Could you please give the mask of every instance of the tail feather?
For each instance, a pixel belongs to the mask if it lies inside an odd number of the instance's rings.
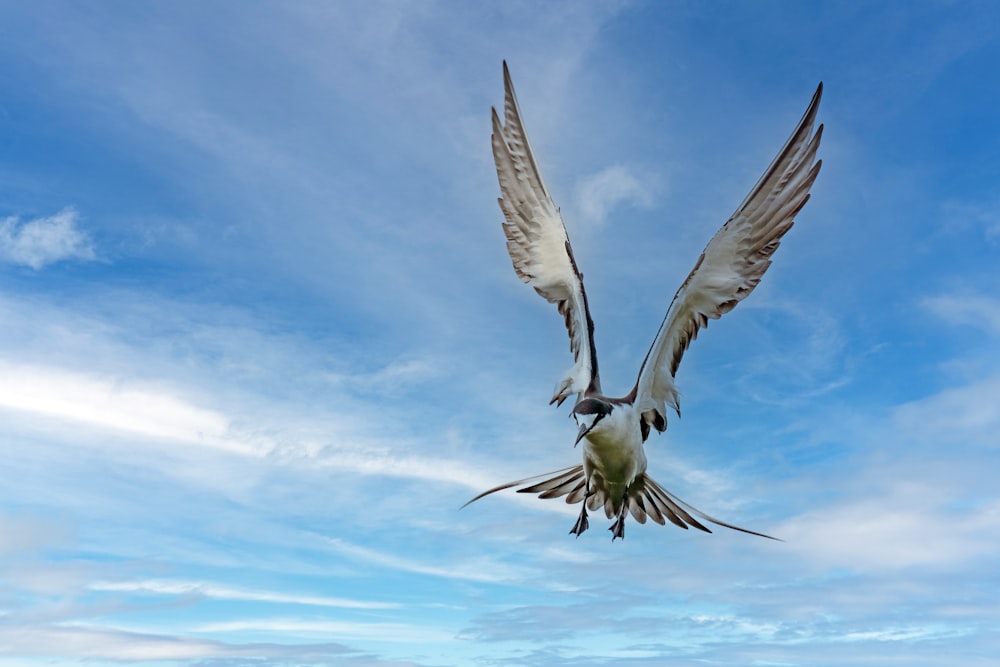
[[[633,495],[629,497],[629,511],[638,523],[645,524],[647,516],[640,495]]]
[[[686,529],[690,526],[697,528],[705,532],[713,532],[693,518],[679,505],[674,500],[666,491],[647,476],[646,481],[648,485],[647,493],[654,497],[661,505],[661,509],[665,509],[675,525],[680,525]]]
[[[556,475],[558,479],[568,472],[578,470],[582,473],[582,466],[571,466],[569,467],[536,475],[499,485],[481,493],[462,505],[462,509],[472,503],[496,492],[522,485],[542,477],[552,475]]]
[[[528,487],[518,489],[518,493],[532,493],[539,494],[539,497],[544,499],[555,498],[565,495],[584,484],[582,467],[576,467],[562,474],[561,474]]]
[[[591,511],[595,511],[601,507],[605,504],[604,494],[597,492],[590,495],[587,500],[587,509]]]
[[[636,494],[636,502],[640,505],[646,516],[647,516],[660,525],[665,525],[665,519],[657,507],[655,502],[650,500],[645,493]],[[633,515],[639,520],[639,518],[633,511]],[[644,523],[641,519],[639,523]]]
[[[678,515],[674,510],[675,505],[656,492],[654,488],[656,484],[647,476],[643,478],[645,482],[644,495],[649,502],[648,507],[657,509],[659,513],[673,524],[686,530],[688,526]],[[659,522],[663,525],[663,522]]]
[[[665,499],[671,501],[671,505],[679,510],[690,524],[707,532],[711,531],[693,519],[684,508],[704,520],[729,529],[777,541],[784,541],[778,538],[759,532],[739,527],[715,518],[705,513],[664,489],[649,477],[644,475],[644,480],[649,489],[653,489]]]
[[[575,488],[566,496],[566,504],[574,504],[583,501],[586,496],[586,490],[585,485],[580,485]]]
[[[665,525],[667,521],[683,529],[693,527],[708,533],[713,532],[698,519],[737,531],[777,541],[781,540],[766,534],[736,526],[713,517],[696,508],[665,489],[644,473],[633,484],[629,491],[628,510],[638,523],[645,524],[648,517],[660,525]],[[476,496],[462,506],[466,506],[488,495],[518,486],[517,492],[537,494],[542,500],[566,496],[565,503],[572,504],[586,501],[588,510],[593,511],[603,508],[608,518],[616,516],[615,500],[602,489],[591,489],[591,494],[587,496],[586,481],[582,465],[577,465],[521,479],[496,486]]]

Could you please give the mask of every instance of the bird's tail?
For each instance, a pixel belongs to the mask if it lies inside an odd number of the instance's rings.
[[[706,532],[713,532],[694,517],[734,530],[774,540],[782,541],[765,534],[736,526],[710,516],[664,489],[647,475],[643,474],[634,481],[628,492],[628,510],[641,525],[649,518],[662,526],[668,521],[679,527],[686,529],[690,526]],[[518,486],[517,492],[537,494],[539,498],[548,499],[566,496],[566,503],[573,504],[586,500],[588,510],[595,511],[603,507],[608,518],[615,516],[620,505],[602,489],[593,489],[588,496],[586,489],[586,481],[582,465],[577,465],[521,479],[496,486],[476,496],[462,506],[466,506],[490,494]]]
[[[643,474],[629,489],[629,509],[634,518],[640,523],[645,523],[646,515],[661,525],[665,524],[665,519],[682,528],[687,529],[689,525],[706,532],[713,532],[693,517],[696,516],[703,520],[723,527],[777,541],[783,540],[762,533],[739,527],[715,518],[694,507],[662,487],[647,475]]]
[[[533,476],[499,485],[481,493],[464,504],[462,508],[490,494],[507,489],[523,485],[543,477],[550,478],[517,490],[520,493],[538,493],[540,498],[555,498],[568,494],[567,503],[576,503],[583,500],[585,493],[585,482],[582,464]]]

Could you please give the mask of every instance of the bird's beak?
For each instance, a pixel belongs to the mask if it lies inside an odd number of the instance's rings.
[[[591,429],[593,425],[589,426],[584,424],[581,425],[579,430],[578,435],[574,443],[575,448],[583,437],[587,435]]]

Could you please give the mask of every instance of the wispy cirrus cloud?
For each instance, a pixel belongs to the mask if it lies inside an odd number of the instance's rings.
[[[355,609],[389,609],[399,607],[398,603],[370,601],[324,596],[294,594],[262,590],[255,590],[226,586],[207,582],[156,580],[136,581],[101,581],[93,583],[89,586],[91,590],[178,596],[193,595],[222,600],[235,600],[255,602]]]
[[[79,214],[74,208],[68,207],[53,215],[35,218],[22,222],[15,216],[8,217],[0,221],[0,257],[9,263],[27,266],[37,270],[56,262],[73,259],[89,261],[97,258],[90,235],[78,226]]]
[[[8,363],[0,360],[0,407],[43,415],[50,418],[84,422],[107,428],[153,437],[198,441],[207,438],[221,443],[228,426],[226,418],[218,413],[192,405],[183,399],[161,390],[140,387],[118,378],[108,378],[34,365]]]
[[[198,632],[213,633],[252,632],[256,634],[265,633],[281,633],[296,636],[333,636],[352,639],[372,639],[384,642],[415,642],[420,643],[447,642],[453,639],[453,633],[431,627],[397,623],[340,621],[336,620],[311,620],[295,618],[260,618],[256,619],[243,619],[204,624],[196,628]]]
[[[298,664],[324,665],[335,659],[338,664],[353,664],[354,658],[364,665],[400,664],[383,662],[336,643],[295,644],[258,642],[244,644],[161,633],[138,632],[100,625],[79,623],[28,626],[6,625],[0,628],[0,643],[4,648],[5,655],[19,657],[55,657],[88,660],[144,662],[171,660],[187,661],[204,660],[220,661],[229,658],[244,658],[239,664],[246,664],[246,660],[258,661],[282,661],[292,659]]]
[[[942,295],[926,298],[921,302],[924,308],[953,325],[971,326],[983,328],[995,335],[1000,335],[1000,299],[980,294],[968,295]]]
[[[509,564],[505,564],[488,557],[481,558],[473,562],[459,563],[454,562],[442,565],[424,563],[411,558],[390,554],[348,542],[339,538],[329,538],[328,543],[337,552],[362,561],[390,569],[443,578],[483,582],[496,582],[511,581],[523,579],[523,572]]]
[[[787,541],[788,548],[802,557],[811,565],[861,572],[890,572],[911,567],[950,568],[990,556],[1000,527],[1000,502],[991,502],[979,507],[948,506],[948,498],[942,498],[941,490],[923,483],[896,483],[886,492],[811,511],[787,522],[780,527],[780,533]],[[927,543],[930,536],[948,535],[948,539],[935,539],[932,547]]]

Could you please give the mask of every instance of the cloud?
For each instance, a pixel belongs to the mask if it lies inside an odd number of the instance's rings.
[[[933,314],[944,319],[953,325],[981,327],[994,334],[1000,336],[1000,299],[979,295],[960,296],[956,295],[943,295],[924,299],[921,304]]]
[[[979,445],[1000,449],[1000,403],[997,399],[1000,394],[1000,374],[962,386],[945,389],[933,395],[897,406],[892,416],[894,431],[898,436],[910,442],[926,443],[937,447]]]
[[[242,449],[225,436],[228,420],[218,413],[198,407],[166,392],[134,386],[122,381],[38,366],[6,363],[0,360],[0,407],[43,415],[48,418],[83,422],[105,428],[157,438],[197,442],[207,441],[220,447]]]
[[[487,557],[466,563],[450,563],[446,565],[431,565],[353,544],[338,538],[328,538],[328,544],[339,553],[375,565],[390,569],[443,578],[482,582],[500,582],[517,580],[523,578],[515,568],[494,559]]]
[[[454,636],[450,631],[399,623],[369,622],[357,622],[330,620],[306,620],[295,618],[256,618],[252,619],[241,619],[207,623],[198,627],[197,631],[203,633],[253,632],[256,636],[265,633],[282,633],[300,636],[333,636],[346,639],[370,639],[382,642],[441,642],[445,643],[451,641]]]
[[[330,665],[332,660],[338,664],[360,664],[372,666],[401,663],[386,663],[357,652],[340,644],[328,643],[303,645],[258,642],[249,644],[229,643],[208,639],[182,637],[168,634],[133,632],[111,627],[83,624],[69,624],[38,626],[21,626],[10,624],[0,627],[0,643],[6,656],[27,657],[55,657],[113,661],[145,662],[149,661],[215,659],[234,657],[245,658],[239,664],[268,664],[269,659],[284,664],[286,660],[298,664]]]
[[[952,567],[991,556],[1000,526],[1000,501],[964,508],[941,485],[924,482],[908,481],[895,483],[884,493],[870,495],[808,512],[789,521],[776,529],[786,540],[787,548],[806,559],[809,564],[855,572],[894,572],[905,568],[918,567],[935,569]]]
[[[653,205],[656,192],[655,182],[649,174],[637,176],[632,169],[621,165],[613,165],[589,176],[583,177],[576,187],[576,205],[585,220],[597,225],[603,224],[610,211],[621,204],[629,204],[642,209],[648,209]]]
[[[310,595],[299,595],[269,591],[234,588],[205,582],[146,580],[135,582],[112,582],[108,581],[96,582],[89,586],[90,590],[144,593],[160,595],[193,595],[222,600],[238,600],[248,602],[259,602],[356,609],[387,609],[399,607],[397,603],[369,601]]]
[[[79,215],[74,208],[65,208],[52,216],[37,218],[21,223],[17,217],[8,217],[0,221],[0,257],[10,263],[27,266],[38,270],[49,264],[70,259],[95,260],[95,253],[92,243],[87,233],[77,227]]]
[[[72,543],[71,531],[65,523],[44,517],[27,515],[0,513],[0,557],[16,554],[29,554],[56,547],[66,547]]]
[[[942,204],[942,229],[947,232],[960,232],[971,228],[982,232],[984,238],[987,242],[996,243],[1000,240],[1000,213],[998,213],[998,201],[964,202],[951,200]]]

